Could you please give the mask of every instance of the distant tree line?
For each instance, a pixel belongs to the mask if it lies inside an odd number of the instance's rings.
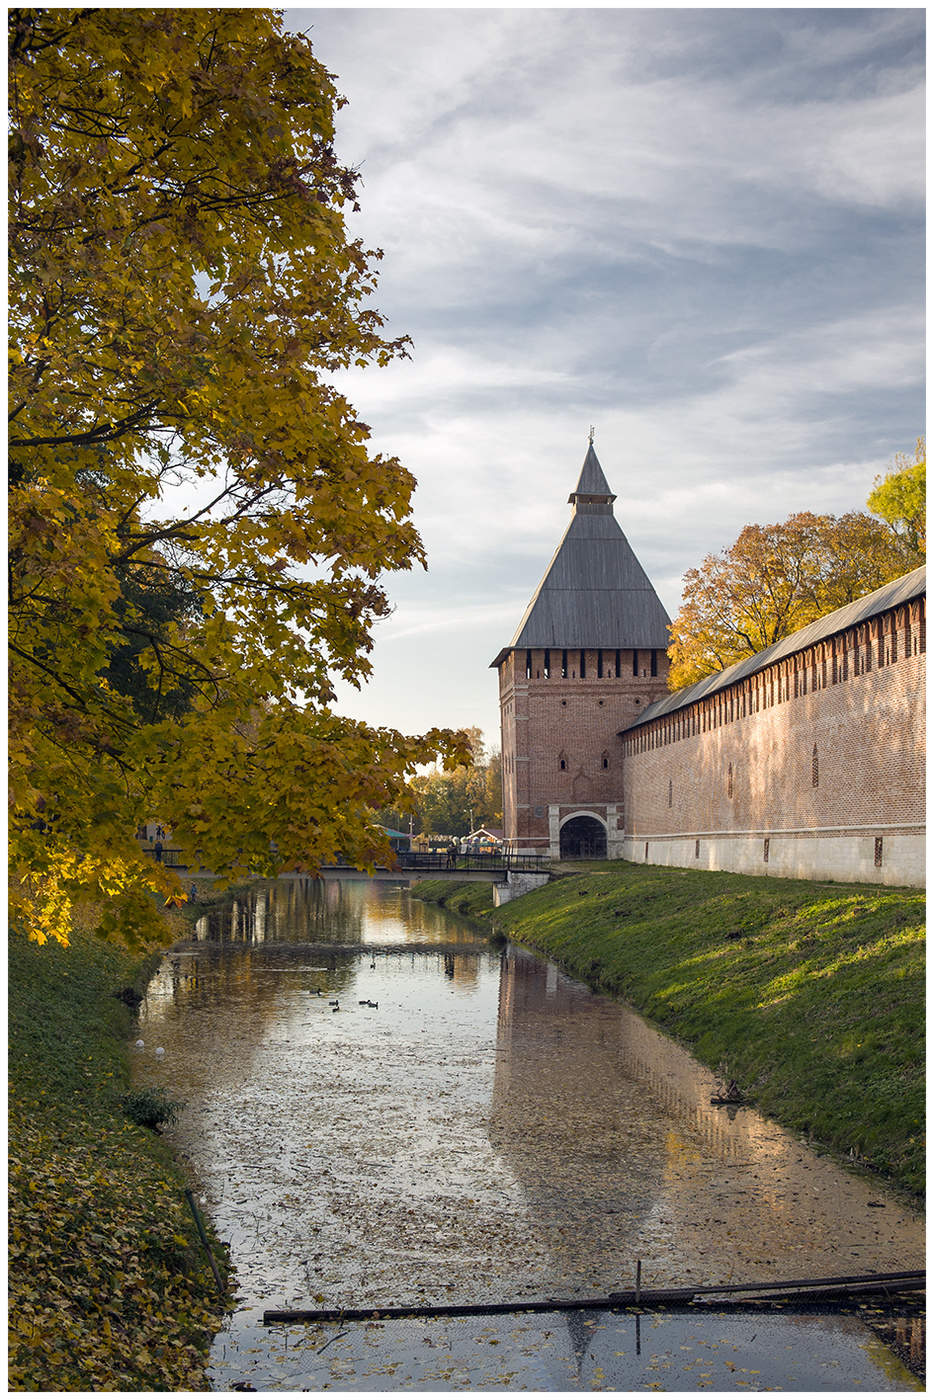
[[[487,751],[481,730],[474,726],[465,731],[471,742],[473,762],[447,771],[437,765],[411,779],[408,785],[409,806],[399,805],[380,812],[380,820],[385,826],[408,833],[462,837],[482,826],[502,827],[502,769],[501,756],[498,750]]]

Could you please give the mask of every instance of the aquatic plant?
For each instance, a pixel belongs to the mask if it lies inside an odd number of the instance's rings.
[[[176,1121],[179,1113],[184,1106],[183,1102],[170,1099],[163,1089],[156,1087],[143,1087],[124,1094],[121,1101],[127,1116],[132,1122],[156,1132]]]

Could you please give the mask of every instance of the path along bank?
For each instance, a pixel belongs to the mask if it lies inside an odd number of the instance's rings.
[[[205,1359],[225,1311],[184,1193],[187,1184],[161,1137],[128,1120],[121,1097],[130,1089],[127,1048],[133,1030],[132,1011],[114,994],[129,986],[143,992],[155,961],[97,939],[90,931],[77,929],[67,949],[53,943],[40,947],[12,931],[9,955],[9,1386],[11,1390],[207,1390]],[[211,1244],[223,1272],[226,1254],[215,1238]]]
[[[737,1085],[759,1109],[819,1147],[879,1173],[920,1203],[924,1193],[924,892],[911,889],[748,877],[726,873],[604,862],[564,871],[547,885],[494,911],[491,885],[424,881],[412,893],[489,927],[544,954],[597,991],[620,997],[685,1045],[703,1063]]]

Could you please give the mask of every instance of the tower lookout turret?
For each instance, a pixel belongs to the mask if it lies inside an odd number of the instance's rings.
[[[613,513],[615,500],[591,441],[576,486],[568,498],[573,508],[571,521],[510,642],[491,663],[499,672],[502,737],[505,837],[511,850],[567,857],[618,855],[624,830],[621,744],[616,734],[648,704],[666,693],[669,618]]]
[[[616,496],[611,492],[591,440],[576,488],[568,497],[568,503],[576,505],[581,504],[603,505],[611,508]]]

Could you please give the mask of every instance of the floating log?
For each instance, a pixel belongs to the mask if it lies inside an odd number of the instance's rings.
[[[831,1291],[836,1294],[863,1291],[895,1291],[925,1287],[925,1271],[902,1271],[896,1273],[787,1280],[699,1286],[677,1289],[641,1290],[641,1300],[659,1303],[677,1302],[716,1295],[744,1294],[798,1297],[807,1296],[824,1297]],[[610,1293],[610,1306],[631,1306],[641,1301],[638,1289]]]
[[[297,1322],[362,1321],[421,1317],[468,1316],[494,1315],[521,1312],[549,1312],[579,1309],[605,1310],[608,1306],[606,1297],[594,1299],[568,1300],[551,1299],[501,1303],[377,1306],[363,1309],[347,1308],[327,1308],[307,1310],[273,1310],[264,1312],[263,1325]]]
[[[375,1306],[366,1308],[333,1308],[267,1310],[263,1315],[263,1325],[357,1321],[426,1317],[446,1317],[589,1310],[606,1311],[627,1307],[651,1308],[694,1304],[718,1307],[717,1299],[724,1295],[751,1294],[744,1303],[817,1300],[871,1293],[888,1294],[925,1288],[925,1271],[903,1271],[895,1273],[654,1289],[640,1289],[615,1292],[600,1298],[526,1300],[498,1303]]]

